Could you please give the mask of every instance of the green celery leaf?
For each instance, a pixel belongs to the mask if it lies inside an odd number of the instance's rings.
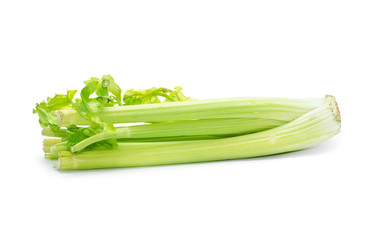
[[[74,98],[77,90],[70,90],[65,94],[57,94],[52,98],[47,98],[47,100],[37,104],[33,112],[38,114],[40,125],[45,128],[48,127],[55,133],[62,132],[58,125],[58,117],[53,113],[56,111],[71,108],[75,109],[81,116],[93,123],[87,127],[79,127],[75,125],[68,126],[66,132],[67,147],[69,148],[95,134],[105,132],[113,134],[115,129],[112,123],[108,123],[101,119],[100,115],[105,107],[112,107],[116,105],[127,105],[148,104],[166,102],[189,101],[193,99],[184,95],[181,87],[175,87],[173,90],[165,88],[152,88],[144,90],[137,90],[131,89],[125,92],[122,103],[122,91],[111,75],[103,75],[101,79],[93,77],[84,82],[85,85],[80,92],[80,98]],[[90,147],[97,147],[108,148],[116,146],[116,138],[95,143]],[[65,129],[62,130],[64,135]]]
[[[114,78],[110,75],[104,75],[102,76],[103,84],[104,84],[109,87],[108,88],[109,92],[111,92],[113,95],[118,105],[122,105],[122,100],[121,95],[122,91],[119,86],[120,85],[116,84]]]
[[[190,97],[187,97],[181,92],[183,88],[179,86],[176,86],[174,91],[170,91],[169,94],[171,97],[172,98],[176,101],[188,101],[195,100]],[[171,102],[169,98],[168,98],[163,102]]]
[[[166,88],[156,88],[154,87],[149,89],[143,90],[139,89],[137,90],[131,89],[126,91],[123,98],[124,103],[127,105],[149,104],[156,103],[161,103],[160,97],[164,98],[164,102],[188,101],[193,99],[187,97],[181,92],[182,88],[180,87],[175,87],[175,90],[171,90]]]
[[[81,100],[77,99],[73,104],[73,107],[78,111],[80,115],[96,124],[101,125],[103,129],[109,132],[114,132],[113,124],[104,121],[99,117],[100,113],[105,106],[114,106],[117,102],[112,99],[108,94],[109,85],[109,81],[99,80],[101,79],[93,77],[89,80],[84,82],[85,84],[84,88],[81,90],[80,94]],[[98,96],[95,98],[90,98],[90,96],[95,93]]]
[[[52,98],[48,97],[47,100],[37,104],[36,105],[35,109],[33,109],[33,113],[37,113],[39,117],[39,121],[40,125],[44,128],[49,127],[54,133],[58,133],[61,129],[56,125],[58,124],[58,120],[57,116],[53,113],[55,110],[59,110],[68,108],[72,108],[71,107],[72,100],[77,90],[68,90],[67,94],[57,94]]]
[[[67,128],[66,132],[66,136],[67,144],[66,145],[68,149],[75,145],[76,144],[86,139],[95,134],[103,132],[104,130],[101,126],[97,124],[94,124],[88,127],[79,127],[75,125],[69,125]],[[117,146],[117,140],[115,139],[107,139],[109,140],[105,140],[91,144],[88,148],[93,148],[97,147],[105,149],[109,149]]]
[[[85,85],[80,92],[80,98],[73,99],[77,91],[78,90],[71,90],[67,91],[67,94],[57,94],[52,98],[47,98],[47,100],[37,104],[33,112],[38,114],[40,124],[43,128],[48,127],[57,134],[60,129],[58,126],[58,119],[54,112],[55,111],[69,108],[73,108],[78,111],[79,115],[94,123],[90,126],[85,128],[81,128],[74,125],[70,125],[67,130],[67,135],[68,147],[70,147],[90,136],[100,132],[105,131],[112,133],[115,131],[113,124],[103,121],[99,116],[104,107],[111,107],[117,104],[122,106],[121,97],[122,90],[115,82],[112,76],[108,75],[103,75],[102,79],[92,77],[88,80],[84,82]],[[114,146],[113,140],[109,140],[101,143],[98,145]]]

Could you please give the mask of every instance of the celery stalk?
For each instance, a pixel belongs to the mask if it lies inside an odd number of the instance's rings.
[[[102,141],[108,139],[135,139],[177,137],[186,136],[203,136],[207,135],[214,136],[241,135],[261,131],[280,126],[286,123],[285,121],[266,119],[252,119],[247,118],[243,119],[209,119],[201,120],[181,121],[169,122],[155,123],[144,125],[140,125],[125,127],[121,127],[116,129],[115,133],[103,132],[90,137],[78,143],[70,149],[73,152],[77,152],[96,142]]]
[[[50,153],[50,148],[55,145],[62,142],[62,139],[60,138],[48,138],[43,140],[43,149],[45,153]]]
[[[58,154],[45,153],[44,158],[45,156],[45,159],[53,160],[57,160],[58,158]]]
[[[110,123],[158,122],[202,119],[233,118],[261,118],[285,121],[291,121],[311,110],[321,105],[325,101],[322,99],[300,99],[278,98],[228,98],[224,99],[218,99],[180,102],[170,102],[162,104],[158,103],[152,104],[133,105],[110,107],[105,107],[100,114],[100,118],[104,121]],[[82,125],[89,125],[91,122],[79,114],[76,110],[69,109],[54,111],[58,119],[58,125],[62,128],[71,124]]]
[[[57,132],[51,131],[53,130],[48,127],[44,127],[46,128],[43,128],[42,133],[43,136],[52,137],[61,137],[61,138],[66,136],[66,129],[61,129]]]
[[[225,137],[232,137],[230,136],[224,136],[204,135],[196,135],[194,136],[184,136],[170,137],[150,138],[123,138],[117,139],[118,142],[123,143],[128,143],[147,142],[162,142],[181,141],[191,141],[204,140],[208,140],[219,139]]]
[[[281,126],[268,130],[250,134],[234,137],[212,140],[208,140],[177,142],[135,143],[118,143],[118,149],[112,150],[105,150],[85,151],[78,154],[74,154],[68,151],[60,152],[59,159],[54,166],[61,170],[88,169],[145,166],[202,162],[255,157],[276,154],[304,149],[315,145],[325,141],[335,135],[340,131],[340,114],[335,99],[331,96],[327,96],[321,105],[290,122]]]

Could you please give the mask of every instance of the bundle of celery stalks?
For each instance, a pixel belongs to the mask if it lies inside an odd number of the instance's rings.
[[[179,86],[173,89],[161,88],[152,88],[145,90],[126,90],[122,96],[122,91],[110,75],[105,75],[100,79],[94,77],[84,82],[85,86],[80,92],[80,98],[75,98],[76,90],[68,90],[66,95],[58,94],[36,105],[33,112],[38,114],[39,122],[43,129],[45,158],[55,160],[56,169],[65,170],[132,167],[214,161],[220,160],[239,159],[269,155],[305,149],[325,141],[340,132],[341,120],[335,97],[327,95],[323,98],[300,99],[282,98],[235,98],[196,100],[185,96]]]

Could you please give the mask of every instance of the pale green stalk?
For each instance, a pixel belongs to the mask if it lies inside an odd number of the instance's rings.
[[[85,151],[75,155],[70,152],[60,152],[60,157],[55,166],[61,170],[88,169],[107,168],[144,166],[212,161],[255,157],[276,154],[304,149],[318,144],[325,141],[335,135],[340,131],[340,115],[334,98],[328,95],[323,104],[293,121],[279,127],[264,131],[241,136],[214,140],[191,141],[181,142],[141,143],[119,143],[117,150]]]
[[[45,152],[45,157],[46,159],[57,160],[60,152],[65,151],[67,151],[67,148],[66,143],[68,142],[60,142],[49,146],[49,151],[47,152]]]
[[[53,160],[57,160],[58,158],[58,154],[45,153],[44,158],[45,156],[45,159]]]
[[[80,142],[71,148],[71,152],[77,152],[94,143],[109,139],[135,139],[177,137],[188,136],[221,136],[221,137],[233,135],[241,135],[261,131],[280,126],[286,123],[285,121],[266,119],[252,119],[246,118],[244,119],[211,119],[201,120],[181,121],[157,123],[117,128],[114,134],[104,132],[90,137]]]
[[[152,138],[127,138],[117,139],[118,142],[123,143],[129,143],[148,142],[162,142],[181,141],[191,141],[204,140],[208,140],[219,139],[225,137],[232,137],[230,136],[217,136],[205,135],[201,135],[199,136],[186,136],[172,137]]]
[[[132,105],[112,107],[105,107],[100,116],[104,121],[111,123],[123,123],[152,122],[179,121],[186,120],[228,118],[260,118],[287,121],[291,121],[311,110],[321,105],[325,99],[300,99],[278,98],[228,98],[224,99],[202,100],[194,101],[161,103],[153,104]],[[68,109],[69,110],[60,110],[55,112],[59,120],[59,126],[64,127],[71,124],[82,125],[90,125],[89,121],[81,116],[77,111]]]
[[[59,137],[61,138],[66,136],[66,129],[62,129],[58,130],[58,132],[57,133],[53,131],[49,127],[45,127],[44,129],[43,127],[42,134],[43,136],[52,137]]]
[[[50,147],[54,146],[54,145],[62,142],[62,139],[60,138],[47,138],[43,140],[43,149],[45,153],[50,153]]]
[[[63,142],[59,143],[50,147],[50,153],[53,154],[57,154],[61,151],[66,151],[67,149],[67,142]]]

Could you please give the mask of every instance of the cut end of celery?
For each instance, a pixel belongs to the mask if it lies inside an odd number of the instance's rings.
[[[58,124],[60,127],[62,122],[63,116],[63,112],[61,111],[55,111],[55,115],[57,116],[58,120]]]
[[[55,162],[54,166],[56,169],[61,171],[66,170],[71,170],[80,169],[79,166],[78,162],[74,160],[72,156],[68,156],[64,157],[59,157],[59,159]]]
[[[334,96],[330,95],[326,95],[326,100],[328,104],[329,108],[330,109],[331,109],[334,116],[334,119],[340,124],[338,124],[339,126],[335,133],[335,135],[339,133],[341,130],[341,116],[339,108],[336,100]]]
[[[332,111],[334,115],[336,120],[339,122],[341,122],[341,116],[337,102],[334,96],[330,95],[326,95],[326,101],[328,102],[329,106]]]

